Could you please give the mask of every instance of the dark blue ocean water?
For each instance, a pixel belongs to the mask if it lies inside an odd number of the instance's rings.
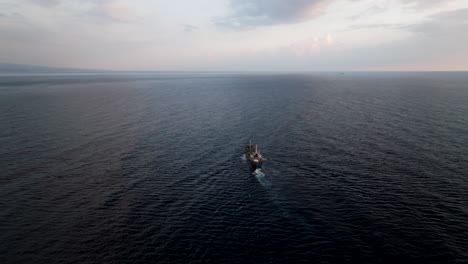
[[[0,76],[0,263],[451,263],[468,261],[468,73],[369,73],[263,74],[180,74],[163,73],[148,75]],[[254,175],[241,156],[250,139],[257,143],[266,159],[263,175]]]

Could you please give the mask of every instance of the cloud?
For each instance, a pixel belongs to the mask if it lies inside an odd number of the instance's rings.
[[[386,11],[391,8],[393,4],[403,4],[407,8],[411,10],[416,12],[423,11],[427,9],[435,8],[439,8],[453,4],[456,1],[452,0],[398,0],[394,1],[376,1],[369,7],[365,10],[361,12],[351,16],[347,17],[347,19],[354,20],[365,18],[377,15],[382,13]],[[354,2],[361,1],[359,0],[349,0]]]
[[[134,16],[133,11],[133,10],[124,3],[119,1],[115,1],[111,2],[106,2],[97,6],[97,11],[102,15],[108,18],[110,18],[117,21],[124,22],[128,22],[132,20]]]
[[[28,0],[31,2],[37,5],[45,7],[51,7],[56,6],[60,4],[60,0]]]
[[[405,28],[410,31],[426,35],[435,35],[439,36],[444,35],[453,35],[454,32],[458,32],[462,33],[463,31],[468,32],[468,8],[451,11],[441,12],[428,17],[430,18],[427,22],[406,26]],[[457,34],[456,38],[463,38],[463,36],[458,36]]]
[[[265,26],[279,24],[289,24],[303,22],[320,16],[325,14],[326,9],[331,3],[338,2],[338,0],[244,0],[228,0],[230,10],[232,14],[222,17],[216,17],[212,20],[216,25],[227,28],[237,30],[251,29],[260,26]],[[417,10],[433,8],[454,3],[454,0],[397,0],[393,3],[407,4],[409,8]],[[384,12],[390,7],[392,2],[386,1],[380,1],[362,12],[348,17],[350,19],[356,19]],[[357,2],[363,0],[348,0],[346,1]]]
[[[256,30],[237,32],[218,30],[207,25],[212,17],[226,10],[224,4],[219,4],[218,8],[195,14],[173,15],[172,11],[187,6],[178,4],[171,8],[153,3],[140,4],[126,0],[80,0],[76,1],[66,0],[7,0],[0,4],[0,60],[27,64],[58,65],[86,68],[132,69],[191,69],[260,70],[322,70],[397,69],[401,65],[416,65],[412,69],[442,69],[437,62],[445,63],[447,69],[454,65],[461,69],[468,69],[468,11],[466,3],[450,6],[439,6],[425,10],[416,0],[317,0],[313,1],[291,0],[229,0],[231,12],[215,21],[220,25],[236,30],[250,29],[260,26],[273,26]],[[317,18],[325,11],[327,15],[315,23],[288,26],[272,27],[277,24],[292,24]],[[361,12],[368,18],[350,21],[345,18]],[[435,6],[450,1],[429,1]],[[382,8],[382,16],[376,14],[380,9],[371,7],[375,5]],[[454,10],[449,12],[439,12],[442,10]]]
[[[230,7],[233,11],[231,15],[224,17],[217,17],[214,21],[216,25],[233,29],[246,29],[264,25],[283,24],[295,23],[304,21],[322,15],[326,6],[327,6],[334,0],[291,0],[287,1],[281,0],[229,0]]]
[[[404,29],[408,27],[408,25],[402,24],[381,23],[380,23],[378,24],[357,24],[351,25],[346,29],[344,31],[354,30],[361,29]]]
[[[183,26],[182,24],[184,32],[192,32],[198,29],[198,27],[196,26],[191,25],[187,24],[184,24]]]
[[[397,28],[411,33],[407,38],[392,42],[358,48],[337,50],[332,50],[322,49],[319,61],[314,54],[304,60],[308,60],[311,67],[335,69],[340,66],[346,69],[365,69],[386,70],[397,69],[403,67],[417,67],[421,69],[446,69],[441,67],[451,68],[449,61],[453,62],[452,68],[459,68],[468,67],[468,35],[468,8],[451,11],[443,12],[432,15],[429,20],[419,23],[405,26],[388,24],[376,25],[386,28]],[[294,53],[294,49],[290,52]]]
[[[404,3],[412,4],[412,7],[418,9],[426,9],[440,6],[445,5],[451,4],[455,2],[454,0],[399,0]]]
[[[301,41],[266,52],[262,51],[255,51],[224,61],[217,67],[221,70],[234,68],[249,70],[276,70],[280,71],[323,70],[335,71],[340,70],[348,70],[352,71],[365,70],[466,70],[468,66],[468,34],[468,9],[461,9],[453,11],[438,13],[429,17],[429,19],[413,25],[402,25],[382,24],[378,26],[385,28],[397,28],[408,33],[406,37],[398,40],[376,44],[368,43],[364,46],[354,47],[348,47],[337,35],[335,42],[331,35],[319,36]]]
[[[83,5],[84,6],[90,6],[90,10],[85,14],[116,21],[123,22],[127,22],[132,21],[134,17],[133,9],[123,2],[118,0],[80,0],[75,2]],[[60,5],[65,6],[67,2],[64,0],[26,0],[26,1],[42,7],[50,9],[54,8],[57,9]]]
[[[374,5],[365,10],[364,11],[354,15],[347,17],[348,19],[353,20],[359,19],[361,18],[370,16],[384,12],[387,8],[386,6],[382,6]]]
[[[305,56],[317,54],[323,50],[329,48],[334,45],[335,41],[331,34],[326,34],[328,35],[316,37],[308,39],[294,43],[286,48],[286,50],[289,50],[293,55],[298,56]]]

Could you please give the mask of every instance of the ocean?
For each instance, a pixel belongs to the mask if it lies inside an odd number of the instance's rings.
[[[166,73],[149,74],[0,75],[0,263],[448,263],[467,263],[468,256],[468,72],[412,72],[278,73]],[[257,145],[266,159],[262,173],[252,172],[242,155],[250,140]]]

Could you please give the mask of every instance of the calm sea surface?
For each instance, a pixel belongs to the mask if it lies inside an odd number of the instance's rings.
[[[459,263],[468,261],[468,73],[356,73],[276,74],[161,74],[148,75],[0,76],[0,263],[370,263]],[[264,174],[253,174],[241,156],[249,139],[258,144],[265,158]]]

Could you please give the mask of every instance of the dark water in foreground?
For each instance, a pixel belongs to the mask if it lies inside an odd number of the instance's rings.
[[[467,262],[468,256],[468,73],[325,73],[321,74],[171,74],[145,75],[0,77],[0,263],[205,263],[399,263],[403,262],[436,263]],[[253,175],[240,156],[250,137],[257,142],[267,159],[263,175]]]

